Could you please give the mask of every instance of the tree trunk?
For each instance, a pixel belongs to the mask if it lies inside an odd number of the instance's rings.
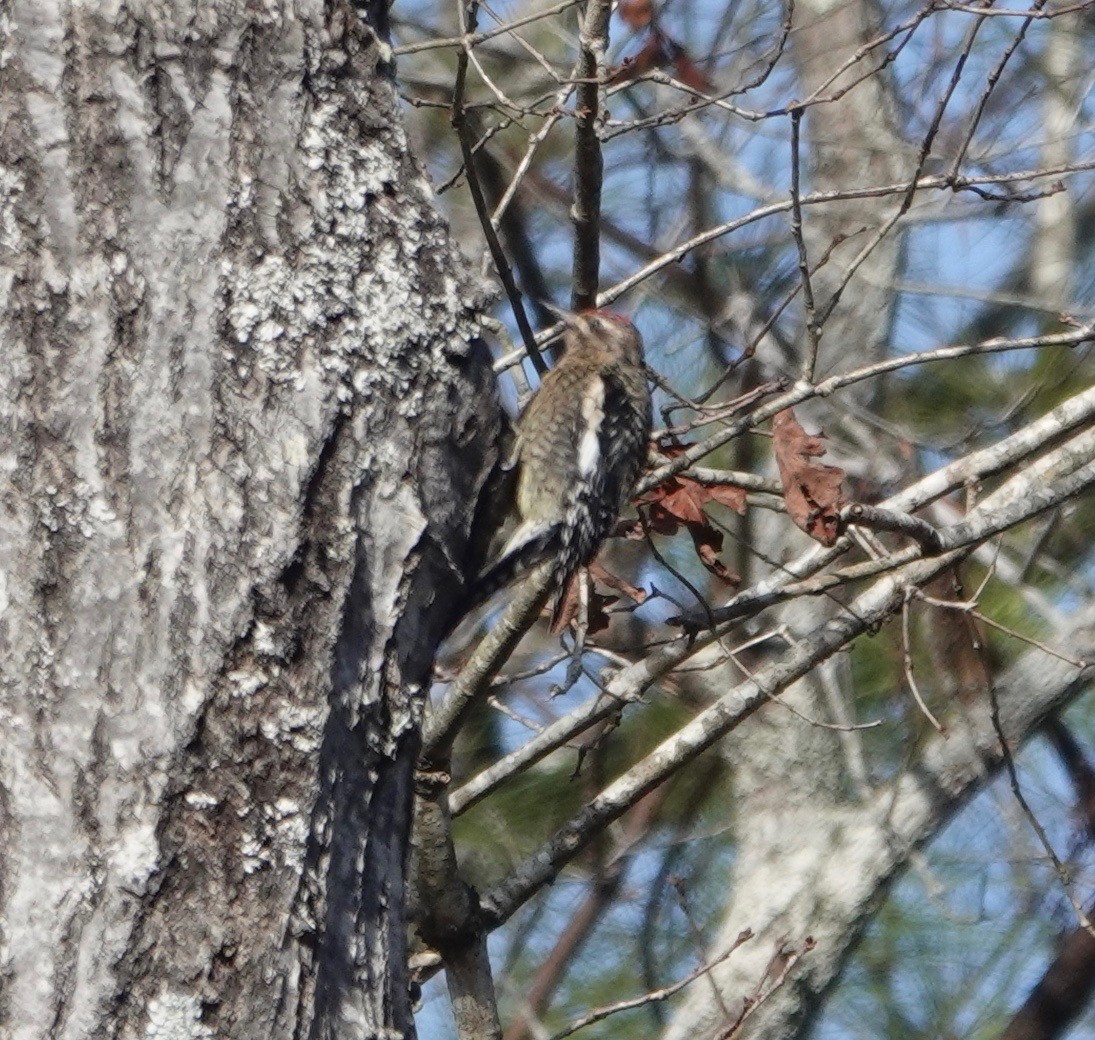
[[[0,303],[4,363],[0,377],[0,810],[1,1032],[12,1037],[364,1037],[412,1035],[406,974],[403,871],[422,695],[459,592],[476,501],[494,454],[499,423],[491,373],[474,324],[475,296],[403,135],[384,44],[342,1],[94,4],[17,0],[0,19]]]

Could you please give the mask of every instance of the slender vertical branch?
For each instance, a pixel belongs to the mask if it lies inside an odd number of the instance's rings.
[[[1090,936],[1095,938],[1095,930],[1082,905],[1072,893],[1072,877],[1056,852],[1046,832],[1024,796],[1010,746],[1000,720],[1000,706],[995,686],[990,684],[989,692],[990,702],[990,719],[999,743],[1002,761],[1006,771],[1014,798],[1032,827],[1052,864],[1064,891],[1076,914],[1080,927]]]
[[[600,114],[601,77],[608,40],[608,24],[611,7],[609,0],[588,0],[582,17],[578,66],[577,110],[572,218],[575,230],[572,306],[577,311],[596,305],[599,280],[599,246],[603,159],[596,125]]]
[[[980,97],[961,144],[957,150],[950,169],[951,178],[956,179],[976,131],[980,123],[988,102],[1007,64],[1024,39],[1029,28],[1034,19],[1034,14],[1042,10],[1048,0],[1035,0],[1031,8],[1032,16],[1023,20],[1012,42],[1004,52],[987,78],[986,85]]]
[[[803,108],[796,106],[791,108],[791,191],[792,213],[791,225],[793,237],[797,248],[808,340],[806,354],[803,360],[801,372],[802,378],[809,382],[813,380],[818,354],[821,329],[816,318],[813,292],[806,246],[803,231],[800,189],[800,126]]]
[[[413,840],[414,852],[411,890],[415,909],[415,925],[421,938],[440,953],[443,963],[459,1040],[501,1040],[502,1034],[492,973],[486,945],[486,934],[476,918],[477,896],[461,875],[452,838],[451,819],[447,803],[448,774],[420,769],[417,775]]]
[[[523,300],[493,224],[477,172],[472,140],[468,125],[465,104],[467,72],[471,43],[469,34],[474,33],[477,24],[478,0],[473,0],[465,6],[463,0],[458,0],[461,30],[465,43],[458,56],[452,106],[451,123],[459,141],[469,189],[491,256],[509,301],[526,350],[538,373],[543,374],[547,368],[524,308]]]

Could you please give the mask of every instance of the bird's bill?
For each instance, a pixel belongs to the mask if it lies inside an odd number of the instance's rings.
[[[578,316],[575,312],[569,311],[558,307],[548,301],[542,301],[542,306],[569,328],[573,327]]]

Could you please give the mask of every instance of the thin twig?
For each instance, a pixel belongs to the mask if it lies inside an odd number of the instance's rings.
[[[855,273],[881,242],[908,211],[918,191],[918,185],[944,114],[958,86],[974,42],[983,22],[978,20],[970,27],[946,89],[936,106],[932,121],[922,140],[914,172],[897,208],[851,261],[818,318],[819,324],[824,325],[834,310]]]
[[[800,126],[803,109],[795,106],[790,112],[791,126],[791,197],[792,207],[791,230],[797,250],[805,317],[808,345],[801,367],[801,378],[809,382],[813,380],[818,357],[821,329],[816,317],[813,291],[803,227],[800,191]]]
[[[897,511],[910,512],[923,507],[952,491],[996,473],[1027,458],[1064,433],[1091,421],[1095,413],[1095,388],[1087,388],[998,443],[957,460],[929,474],[881,504],[885,508]],[[804,580],[817,573],[845,552],[851,544],[845,535],[835,545],[827,549],[817,547],[790,563],[781,565],[777,574],[738,594],[714,612],[720,621],[749,616],[779,600],[781,590],[792,582]],[[702,621],[702,614],[685,620],[687,628]]]
[[[502,615],[478,645],[437,708],[427,719],[423,735],[422,757],[429,761],[447,753],[458,730],[474,702],[488,691],[492,681],[526,631],[537,619],[551,592],[554,581],[553,563],[548,562],[535,569],[524,581]]]
[[[501,35],[509,33],[516,29],[562,12],[578,4],[582,0],[563,0],[551,7],[523,16],[502,24],[490,30],[471,32],[458,36],[422,41],[393,48],[392,53],[395,57],[434,49],[466,47],[473,46]]]
[[[1012,42],[1002,55],[987,79],[986,86],[979,99],[976,109],[967,129],[966,133],[951,165],[951,177],[957,175],[981,119],[990,97],[1006,65],[1024,38],[1032,22],[1046,4],[1047,0],[1036,0]],[[987,9],[981,14],[998,14],[999,12]]]
[[[759,988],[763,985],[764,979],[758,987],[757,995],[744,1001],[742,1011],[738,1018],[723,1031],[717,1034],[716,1040],[732,1040],[747,1020],[775,993],[785,984],[790,974],[802,957],[814,948],[814,940],[810,937],[806,937],[800,950],[795,950],[789,954],[782,948],[773,956],[773,962],[782,957],[786,958],[779,974],[765,992],[761,993]],[[772,970],[770,964],[765,976]]]
[[[957,3],[952,0],[936,0],[936,6],[949,10],[972,14],[984,17],[1005,17],[1029,19],[1054,19],[1071,13],[1092,9],[1093,0],[1078,3],[1048,11],[1040,10],[1045,4],[1036,4],[1034,8],[1028,10],[1004,8],[985,9],[979,6]]]
[[[709,973],[712,969],[726,960],[741,946],[753,937],[753,933],[747,929],[742,931],[728,949],[689,974],[666,987],[648,992],[638,997],[627,999],[592,1010],[549,1038],[549,1040],[561,1040],[590,1025],[618,1013],[666,1000],[698,979]]]
[[[969,602],[958,602],[939,599],[917,590],[917,597],[929,605],[944,609],[961,612],[1009,636],[1036,648],[1048,655],[1078,668],[1088,667],[1086,662],[1057,649],[1042,641],[1013,629],[990,617],[976,608],[980,592]]]
[[[999,703],[995,683],[989,683],[990,718],[1000,746],[1002,759],[1008,775],[1010,787],[1019,806],[1031,825],[1051,862],[1081,926],[1089,934],[1095,939],[1095,929],[1078,900],[1072,895],[1070,874],[1057,855],[1047,834],[1026,800],[1021,788],[1012,752],[1001,723]]]
[[[618,283],[597,296],[597,306],[607,306],[653,275],[674,264],[699,247],[760,221],[789,211],[792,202],[788,199],[771,203],[697,234],[662,254]],[[916,191],[933,190],[959,192],[977,190],[980,185],[1002,184],[1064,176],[1095,170],[1095,160],[1070,163],[1039,169],[953,178],[942,175],[923,176],[915,184]],[[811,193],[801,197],[800,201],[803,206],[881,197],[906,193],[910,186],[908,180],[898,183],[851,189]],[[520,348],[500,358],[494,364],[494,371],[500,372],[520,363],[526,352]],[[540,345],[563,332],[561,325],[543,331],[537,341]]]
[[[941,734],[945,733],[944,728],[928,707],[922,695],[915,678],[911,644],[909,603],[916,591],[911,587],[906,589],[902,610],[902,630],[903,664],[906,680],[913,697],[921,711],[935,729]]]
[[[1011,340],[996,338],[974,344],[960,345],[894,357],[845,373],[832,376],[815,385],[800,383],[787,392],[772,399],[699,444],[693,445],[664,465],[644,475],[635,490],[636,495],[645,493],[675,474],[682,472],[713,451],[787,408],[814,397],[826,397],[838,390],[876,376],[911,366],[973,355],[1063,345],[1073,345],[1095,341],[1095,322],[1078,330],[1022,339]]]
[[[490,217],[475,165],[465,106],[467,71],[471,49],[470,44],[466,44],[459,53],[454,89],[451,122],[460,144],[469,189],[484,236],[513,312],[526,351],[540,375],[547,371],[547,366],[540,352],[523,305],[521,294],[514,280],[512,272]],[[464,0],[457,0],[462,28],[466,36],[469,29],[474,30],[478,7],[477,0],[471,0],[465,9]]]

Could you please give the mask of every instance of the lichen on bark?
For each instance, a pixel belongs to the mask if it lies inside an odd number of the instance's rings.
[[[223,1036],[370,1035],[411,1029],[403,957],[402,870],[421,695],[460,589],[472,517],[499,435],[493,384],[475,317],[483,299],[448,236],[423,173],[409,154],[382,46],[349,6],[338,2],[191,5],[178,0],[99,6],[18,0],[0,22],[0,315],[6,362],[1,373],[0,599],[0,792],[0,912],[5,920],[3,1024],[17,1036]]]

